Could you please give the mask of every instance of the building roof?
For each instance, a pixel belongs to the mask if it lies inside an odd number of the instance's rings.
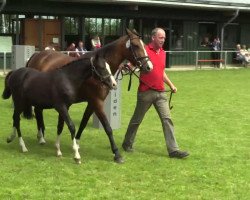
[[[64,2],[68,2],[89,3],[99,3],[120,4],[128,5],[147,6],[157,6],[176,7],[187,8],[196,9],[217,10],[237,10],[237,9],[246,11],[250,11],[250,0],[50,0],[48,1]]]

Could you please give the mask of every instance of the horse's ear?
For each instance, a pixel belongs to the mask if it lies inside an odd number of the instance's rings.
[[[105,67],[105,61],[106,63],[105,59],[99,56],[98,55],[97,53],[94,57],[93,61],[94,63],[94,65],[96,65],[100,67]]]
[[[126,31],[128,35],[131,35],[133,33],[127,28],[126,27]]]
[[[134,28],[132,31],[134,34],[139,35],[139,34]]]

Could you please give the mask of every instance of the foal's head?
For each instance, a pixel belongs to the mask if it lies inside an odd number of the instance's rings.
[[[90,58],[91,63],[92,67],[93,75],[102,82],[106,85],[111,89],[117,89],[117,83],[114,77],[111,72],[109,64],[106,62],[104,58],[97,56],[99,55],[94,55],[96,56]]]
[[[146,72],[148,72],[152,70],[153,69],[153,65],[149,58],[144,46],[145,46],[139,35],[135,30],[131,31],[128,29],[126,29],[127,33],[127,34],[129,37],[129,38],[126,42],[126,47],[129,51],[129,58],[128,60],[135,66],[139,67],[141,71]]]

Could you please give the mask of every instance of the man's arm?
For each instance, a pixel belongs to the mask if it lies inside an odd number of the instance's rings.
[[[75,51],[78,53],[76,53],[76,57],[80,57],[79,51],[76,47]]]
[[[166,73],[164,71],[163,77],[164,83],[166,83],[175,94],[177,91],[177,89],[168,77]]]

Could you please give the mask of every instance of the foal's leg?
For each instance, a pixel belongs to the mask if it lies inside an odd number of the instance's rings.
[[[79,141],[81,137],[81,135],[87,124],[91,115],[93,114],[93,110],[92,106],[89,105],[91,104],[88,104],[85,110],[84,114],[80,123],[80,125],[76,135],[76,139],[79,146]]]
[[[19,144],[21,147],[22,152],[26,152],[28,151],[22,138],[21,132],[20,129],[20,116],[21,112],[20,112],[15,109],[14,108],[13,121],[13,127],[15,132],[16,130],[19,138]]]
[[[12,117],[13,119],[13,131],[10,136],[7,137],[7,143],[9,143],[13,141],[16,137],[17,133],[17,128],[15,126],[15,119],[17,119],[15,112],[16,112],[15,110]]]
[[[35,113],[37,125],[38,133],[37,132],[37,137],[39,141],[39,144],[43,145],[43,144],[47,143],[46,142],[44,138],[44,133],[45,129],[43,117],[43,110],[39,109],[36,106],[34,110]]]
[[[16,135],[17,131],[16,133],[16,129],[13,125],[13,130],[12,134],[8,137],[7,138],[7,143],[10,143],[11,142],[15,139]]]
[[[60,106],[57,106],[56,110],[60,113],[58,114],[61,115],[63,119],[66,123],[70,131],[72,140],[73,142],[74,158],[77,164],[80,164],[81,162],[81,158],[78,150],[79,148],[79,147],[76,142],[75,135],[75,126],[70,117],[68,113],[68,108],[64,105]]]
[[[102,124],[109,139],[112,151],[115,155],[114,157],[114,161],[118,163],[122,163],[124,162],[116,145],[113,137],[113,132],[111,127],[103,110],[97,109],[95,112],[98,118]]]
[[[58,117],[57,133],[57,137],[55,145],[56,149],[56,155],[59,157],[63,156],[62,155],[62,153],[60,149],[60,139],[61,133],[63,129],[64,123],[63,117],[59,114]]]

